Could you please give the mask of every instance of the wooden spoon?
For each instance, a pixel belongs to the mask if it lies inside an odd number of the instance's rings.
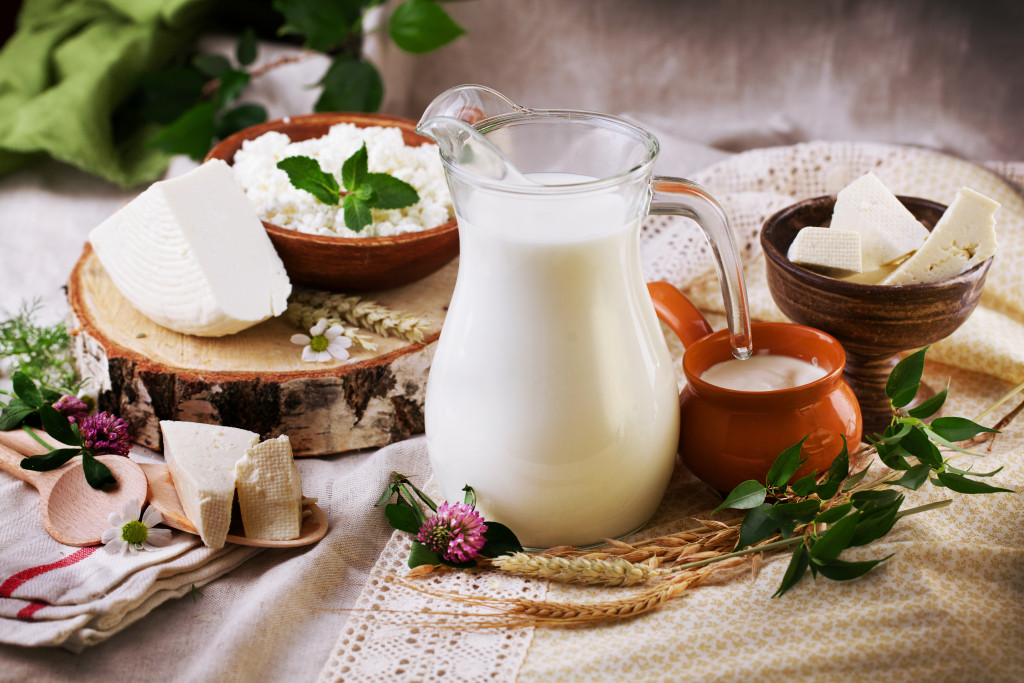
[[[177,494],[167,466],[159,464],[142,463],[141,467],[149,483],[150,496],[149,503],[162,514],[164,525],[193,534],[198,535],[198,531],[186,516]],[[282,548],[301,546],[317,542],[326,534],[328,525],[326,515],[316,504],[311,502],[304,507],[312,513],[304,517],[298,538],[286,540],[257,539],[229,533],[226,537],[226,542],[253,547]]]
[[[45,530],[57,541],[66,545],[81,546],[100,544],[102,534],[110,525],[108,519],[111,512],[120,513],[123,504],[133,498],[142,503],[147,499],[147,479],[139,465],[126,457],[114,455],[103,455],[96,458],[110,469],[117,482],[116,489],[95,490],[88,483],[81,465],[81,457],[77,456],[55,470],[38,472],[23,469],[19,466],[25,456],[5,445],[0,444],[0,469],[34,486],[40,492],[40,508]],[[41,445],[36,443],[37,450],[45,452]]]

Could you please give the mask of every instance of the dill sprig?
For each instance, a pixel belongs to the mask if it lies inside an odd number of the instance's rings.
[[[12,374],[19,370],[44,385],[74,395],[82,382],[72,360],[71,351],[71,338],[62,322],[51,325],[38,324],[35,320],[40,308],[39,298],[30,302],[24,301],[16,314],[0,322],[0,358],[7,373]]]

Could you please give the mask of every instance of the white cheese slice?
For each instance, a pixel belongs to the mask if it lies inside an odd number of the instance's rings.
[[[177,493],[187,518],[193,523],[204,543],[211,548],[223,547],[230,525],[232,504],[235,490],[235,464],[249,448],[259,443],[259,435],[246,430],[216,425],[174,421],[160,421],[165,457]]]
[[[893,262],[919,248],[928,236],[928,231],[882,182],[870,171],[856,180],[838,193],[830,228],[855,231],[861,234],[862,254],[862,269],[869,271]]]
[[[901,285],[937,282],[956,276],[982,262],[994,254],[997,246],[994,215],[1000,204],[980,193],[965,187],[959,190],[956,196],[919,250],[882,281],[885,285]]]
[[[162,326],[181,333],[203,336],[221,336],[237,332],[285,311],[291,286],[281,261],[246,195],[235,183],[228,165],[220,160],[212,160],[181,176],[154,184],[89,233],[89,241],[116,287],[139,312]]]
[[[288,436],[284,435],[250,447],[245,454],[235,465],[237,491],[241,515],[246,537],[275,540],[287,540],[299,537],[302,523],[302,501],[301,478],[292,453]]]
[[[808,266],[833,269],[854,273],[859,273],[863,271],[860,233],[848,230],[809,226],[801,229],[795,237],[788,251],[788,257],[792,262]]]

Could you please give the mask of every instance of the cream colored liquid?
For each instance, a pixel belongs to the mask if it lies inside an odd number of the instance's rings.
[[[824,377],[827,373],[825,369],[815,364],[788,356],[763,354],[754,356],[745,360],[730,359],[713,365],[701,374],[701,379],[711,384],[724,388],[742,391],[759,392],[780,390],[803,385]]]
[[[637,225],[641,209],[606,191],[581,196],[529,198],[480,191],[459,206],[461,256],[457,285],[429,376],[426,399],[426,432],[433,469],[447,500],[463,500],[462,486],[474,486],[483,515],[510,527],[527,547],[592,543],[631,532],[650,519],[663,494],[674,463],[678,434],[678,402],[670,358],[639,268]]]

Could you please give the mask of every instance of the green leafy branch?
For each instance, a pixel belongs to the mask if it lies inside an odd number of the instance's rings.
[[[358,233],[373,221],[370,209],[397,209],[412,205],[419,201],[419,195],[411,185],[386,173],[368,173],[368,155],[365,143],[342,164],[341,177],[345,192],[342,191],[335,176],[322,170],[315,159],[304,156],[287,157],[278,162],[277,167],[285,171],[294,187],[308,192],[325,204],[336,206],[342,203],[346,228]]]
[[[52,389],[47,389],[51,393],[55,390],[65,393],[75,393],[80,385],[80,378],[71,359],[71,339],[64,324],[43,325],[35,322],[41,304],[38,299],[31,302],[23,302],[18,312],[0,323],[0,358],[7,363],[9,372],[21,371]]]
[[[375,508],[385,504],[384,513],[391,527],[414,535],[418,534],[428,518],[420,503],[436,514],[438,507],[428,495],[411,483],[406,476],[393,471],[388,484],[376,503]],[[507,526],[487,520],[487,529],[484,533],[485,544],[480,550],[480,556],[491,558],[522,551],[522,547],[515,535]],[[411,569],[421,565],[443,565],[459,568],[468,568],[476,565],[475,561],[463,562],[449,561],[417,540],[413,540],[408,565]],[[464,503],[475,507],[476,495],[472,487],[466,485]],[[393,503],[387,503],[393,497],[397,500]]]
[[[958,453],[973,454],[957,444],[981,434],[998,432],[961,417],[940,417],[924,421],[938,412],[946,400],[947,389],[907,410],[920,388],[927,347],[903,359],[892,372],[885,388],[894,413],[891,424],[883,434],[868,439],[890,472],[864,485],[869,466],[851,476],[848,448],[844,436],[843,445],[827,472],[819,479],[817,471],[792,482],[801,464],[801,448],[806,437],[787,449],[775,461],[763,483],[751,479],[738,485],[718,508],[748,509],[742,523],[736,551],[713,559],[717,560],[785,546],[796,546],[775,598],[784,594],[809,572],[834,580],[850,580],[863,576],[892,555],[865,561],[846,561],[839,557],[847,548],[865,545],[886,535],[902,517],[949,504],[949,500],[901,511],[906,496],[894,487],[917,490],[926,482],[964,494],[1014,492],[977,480],[995,476],[1002,468],[987,473],[958,469],[938,449],[940,445]]]

